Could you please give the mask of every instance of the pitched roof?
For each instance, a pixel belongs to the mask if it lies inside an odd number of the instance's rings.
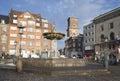
[[[20,15],[23,14],[24,12],[11,9],[10,13],[12,13],[12,14]],[[33,14],[33,13],[31,13],[31,12],[27,11],[28,12],[34,17],[36,18],[41,18],[41,15],[40,14]],[[26,12],[26,11],[25,12]]]
[[[104,17],[115,12],[120,11],[120,7],[116,8],[112,10],[100,15],[94,18],[94,20],[96,20],[102,17]]]
[[[3,20],[4,20],[7,25],[9,22],[9,17],[4,15],[0,15],[0,24],[2,19]]]

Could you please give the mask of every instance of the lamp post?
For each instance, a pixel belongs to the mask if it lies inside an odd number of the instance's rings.
[[[22,53],[21,42],[23,31],[23,30],[25,27],[21,25],[17,27],[19,28],[20,41],[20,45],[19,52],[19,56],[22,56],[21,51]]]
[[[21,54],[21,50],[22,52],[21,47],[21,42],[23,31],[24,27],[21,25],[17,27],[19,28],[20,41],[20,44],[19,55],[16,65],[17,72],[22,72],[23,70],[23,64],[21,58],[20,60]]]
[[[117,43],[116,47],[117,45],[116,53],[117,55],[116,54],[117,58],[117,63],[119,63],[120,53],[119,55],[120,51],[120,36],[118,34],[116,37],[116,45]]]
[[[105,41],[105,68],[108,69],[108,63],[109,57],[107,51],[107,47],[108,37],[103,38],[105,39],[104,43]]]
[[[15,55],[17,55],[17,51],[16,47],[17,45],[17,41],[14,41],[15,47]]]

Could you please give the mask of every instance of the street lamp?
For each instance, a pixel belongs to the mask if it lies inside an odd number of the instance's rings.
[[[16,68],[18,72],[22,72],[23,68],[23,64],[21,58],[20,60],[21,52],[21,41],[23,32],[24,26],[20,25],[19,27],[18,25],[20,37],[20,43],[19,56],[16,64]]]
[[[22,56],[21,52],[22,50],[21,46],[21,42],[23,31],[23,30],[25,27],[21,25],[17,27],[19,28],[20,41],[20,45],[19,52],[19,56]]]
[[[104,37],[105,47],[105,68],[108,69],[108,63],[109,57],[107,51],[107,47],[108,37]]]
[[[15,47],[15,55],[17,55],[17,51],[16,47],[17,45],[17,41],[14,41]]]

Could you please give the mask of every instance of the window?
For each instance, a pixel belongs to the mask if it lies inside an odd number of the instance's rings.
[[[25,46],[26,44],[25,40],[24,42],[23,40],[21,43],[22,46]]]
[[[114,32],[111,32],[110,35],[110,40],[115,40]]]
[[[44,46],[47,47],[49,45],[46,43],[44,43]]]
[[[29,40],[30,39],[34,39],[34,35],[28,35]]]
[[[11,56],[12,55],[15,55],[16,50],[14,48],[10,48],[9,52]]]
[[[2,29],[2,32],[6,32],[7,30],[6,26],[5,28],[4,26]]]
[[[1,20],[1,23],[4,24],[5,24],[5,20]]]
[[[17,34],[10,34],[10,37],[17,37]]]
[[[40,21],[39,17],[38,19],[37,17],[37,21]]]
[[[111,45],[109,43],[109,49],[111,49]]]
[[[26,31],[26,28],[24,28],[23,31]]]
[[[48,23],[48,21],[44,19],[42,19],[42,22],[44,22]]]
[[[15,23],[16,25],[17,21],[18,20],[13,19],[13,23]]]
[[[71,26],[74,28],[77,26],[74,24]]]
[[[90,43],[90,38],[89,41]]]
[[[34,46],[34,42],[30,41],[28,42],[28,46]]]
[[[48,32],[48,30],[44,30],[44,33]]]
[[[92,25],[92,28],[94,28],[94,25]]]
[[[113,43],[112,48],[115,49],[115,45]]]
[[[92,35],[94,35],[94,32],[92,32]]]
[[[17,27],[15,27],[11,26],[10,29],[11,30],[17,30]]]
[[[36,39],[40,39],[40,36],[36,36]]]
[[[14,14],[13,17],[16,18],[18,16]]]
[[[44,24],[44,27],[47,28],[48,26],[48,24]]]
[[[28,21],[28,25],[33,26],[35,25],[35,22],[33,21]]]
[[[94,41],[94,38],[92,38],[92,41]]]
[[[101,42],[105,42],[104,41],[105,36],[103,34],[99,37],[101,38]]]
[[[22,38],[26,38],[26,35],[22,35]]]
[[[87,43],[87,39],[85,42]]]
[[[40,23],[36,23],[36,26],[40,26]]]
[[[101,31],[104,31],[104,28],[102,24],[101,27]]]
[[[85,35],[87,36],[87,32]]]
[[[6,48],[3,44],[2,49],[3,52],[4,50],[5,52]]]
[[[40,50],[38,48],[36,51],[36,54],[40,54]]]
[[[91,35],[89,31],[89,37]]]
[[[75,43],[73,43],[73,47],[75,47]]]
[[[40,32],[40,30],[38,29],[36,29],[36,32]]]
[[[24,21],[20,21],[20,23],[22,26],[26,26],[26,22]]]
[[[34,28],[28,28],[28,32],[34,32]]]
[[[2,43],[6,43],[7,41],[7,36],[6,35],[2,35],[1,37]]]
[[[24,15],[24,18],[31,18],[31,16],[29,15]]]
[[[114,25],[112,21],[110,24],[110,29],[113,29]]]
[[[40,46],[40,42],[36,42],[36,46]]]
[[[10,45],[15,45],[15,40],[10,40]]]
[[[88,26],[90,30],[90,28],[92,27]]]

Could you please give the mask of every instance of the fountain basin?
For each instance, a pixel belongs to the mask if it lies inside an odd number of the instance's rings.
[[[82,59],[74,59],[66,58],[68,59],[60,58],[50,58],[46,59],[38,58],[24,58],[23,61],[24,66],[28,66],[39,67],[79,67],[87,65],[86,64],[84,60]]]

